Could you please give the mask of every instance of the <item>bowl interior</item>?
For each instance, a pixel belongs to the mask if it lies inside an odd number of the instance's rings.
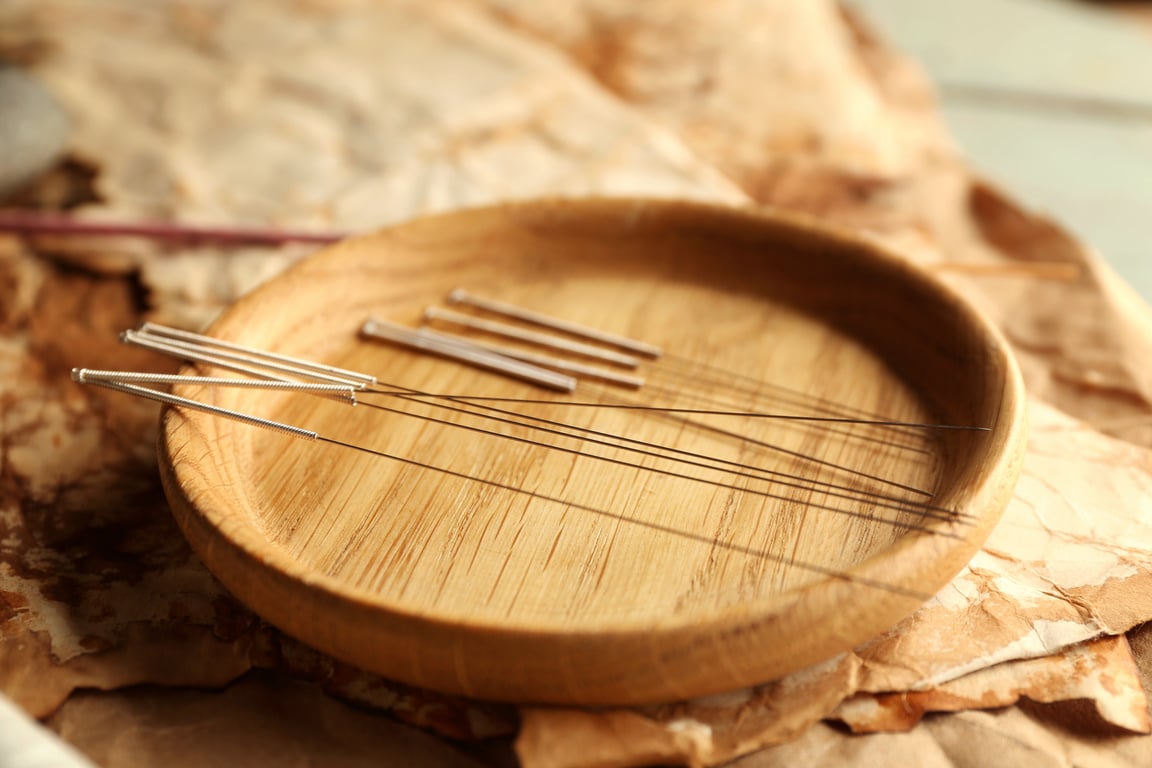
[[[270,599],[276,589],[257,587],[263,568],[382,618],[384,633],[419,633],[431,627],[513,640],[521,653],[537,638],[646,636],[648,644],[671,638],[801,610],[808,633],[821,588],[852,586],[853,600],[876,604],[851,630],[832,621],[820,648],[855,644],[894,622],[948,580],[980,543],[1006,501],[1019,429],[1018,382],[1001,342],[973,312],[934,282],[864,244],[790,221],[695,206],[618,202],[543,204],[452,214],[347,242],[309,260],[237,304],[211,330],[222,338],[374,374],[382,383],[355,407],[324,398],[224,389],[184,391],[206,401],[314,430],[323,438],[312,442],[196,413],[168,418],[166,440],[176,492],[201,525],[182,524],[211,567],[218,540],[254,557],[218,576],[250,602]],[[412,326],[456,288],[661,346],[665,353],[634,370],[646,383],[636,391],[585,380],[569,395],[356,335],[369,315]],[[351,658],[366,666],[423,684],[422,662]],[[324,647],[324,632],[288,618],[293,632]],[[774,669],[761,664],[745,684]]]

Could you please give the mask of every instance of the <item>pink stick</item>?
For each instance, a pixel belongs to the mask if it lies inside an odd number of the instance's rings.
[[[237,244],[280,245],[293,242],[320,244],[329,244],[343,239],[347,234],[285,230],[272,228],[223,226],[202,226],[157,222],[95,222],[75,219],[66,215],[19,210],[0,210],[0,232],[33,235],[53,235],[103,237],[136,237],[169,242],[192,241]]]

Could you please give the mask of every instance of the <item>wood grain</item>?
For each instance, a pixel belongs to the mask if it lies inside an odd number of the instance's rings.
[[[845,487],[841,490],[765,481],[597,445],[380,396],[354,408],[319,399],[186,388],[180,394],[314,429],[326,437],[387,453],[392,460],[332,444],[312,443],[194,413],[167,411],[161,447],[164,482],[182,529],[213,572],[246,603],[278,626],[333,655],[414,684],[485,699],[591,704],[665,701],[755,684],[831,656],[888,628],[946,582],[976,550],[1007,502],[1017,474],[1025,430],[1018,373],[1001,340],[971,309],[931,279],[863,242],[796,220],[697,205],[620,200],[544,202],[431,217],[330,248],[237,303],[211,330],[220,337],[371,372],[388,382],[429,392],[565,399],[501,377],[357,338],[356,329],[369,314],[408,324],[457,287],[664,346],[670,354],[644,367],[643,401],[699,408],[702,397],[721,398],[731,409],[824,414],[830,403],[895,419],[990,427],[990,431],[898,431],[725,416],[660,417],[646,412],[539,405],[533,415]],[[933,491],[933,505],[968,517],[941,522],[913,504],[923,498],[891,483]],[[861,499],[854,491],[881,493],[904,502]],[[616,397],[582,384],[588,398]],[[399,408],[405,415],[365,406],[368,402]],[[422,412],[448,424],[412,418]]]

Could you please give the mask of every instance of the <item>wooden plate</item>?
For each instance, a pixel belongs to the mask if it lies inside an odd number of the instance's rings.
[[[554,405],[496,404],[588,430],[574,438],[388,396],[366,396],[357,408],[303,395],[185,387],[179,394],[294,424],[379,453],[292,437],[195,412],[166,409],[161,444],[162,475],[179,524],[208,567],[246,604],[285,631],[334,656],[411,684],[485,699],[586,704],[670,701],[760,683],[829,657],[888,629],[949,580],[979,547],[1011,496],[1026,432],[1019,375],[1002,338],[946,287],[871,244],[792,218],[668,201],[542,201],[431,217],[339,244],[307,260],[237,303],[210,330],[221,338],[376,374],[384,382],[428,392],[511,398],[627,402],[688,409],[946,424],[986,429],[932,429]],[[489,373],[357,337],[369,314],[409,325],[456,287],[660,345],[665,356],[640,368],[649,383],[635,394],[582,383],[574,396],[556,395]],[[596,443],[598,433],[635,440],[624,448]]]

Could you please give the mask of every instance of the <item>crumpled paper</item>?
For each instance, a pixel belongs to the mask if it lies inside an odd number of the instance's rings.
[[[926,713],[998,708],[1014,704],[1024,698],[1038,702],[1086,701],[1091,703],[1100,719],[1120,728],[1136,733],[1152,733],[1148,702],[1137,666],[1124,635],[1106,637],[1070,646],[1060,653],[998,664],[923,690],[913,689],[894,693],[860,694],[843,701],[830,718],[844,723],[855,733],[908,730],[919,722]]]
[[[705,5],[687,0],[652,0],[641,7],[612,0],[559,0],[547,4],[523,0],[477,0],[494,17],[566,52],[601,84],[653,121],[674,131],[691,149],[733,178],[745,193],[761,203],[844,207],[856,195],[861,211],[879,221],[878,213],[904,213],[877,200],[887,188],[920,175],[934,161],[955,161],[960,156],[934,109],[934,95],[918,71],[856,24],[846,9],[832,2],[796,4],[783,0],[723,0]]]
[[[0,690],[37,717],[53,713],[75,688],[112,689],[143,683],[222,687],[253,667],[273,667],[318,685],[338,697],[459,738],[479,738],[511,732],[516,720],[507,707],[470,703],[386,681],[324,657],[266,626],[229,596],[193,554],[173,522],[155,475],[156,412],[146,402],[81,390],[69,380],[69,368],[80,359],[95,368],[163,370],[173,362],[116,342],[117,331],[138,324],[140,313],[131,285],[119,278],[93,279],[36,259],[15,240],[0,238],[0,400],[4,447],[4,491],[0,499]]]
[[[641,194],[740,203],[744,196],[722,174],[694,157],[675,136],[647,123],[571,67],[554,51],[512,34],[462,3],[347,0],[326,3],[200,2],[123,5],[99,0],[12,0],[6,12],[39,35],[48,34],[53,51],[33,69],[77,118],[71,152],[100,166],[93,188],[99,204],[78,207],[73,214],[96,219],[160,218],[192,223],[246,223],[351,232],[370,230],[421,214],[490,202],[562,194]],[[244,274],[223,254],[206,270],[201,253],[153,258],[156,248],[140,243],[81,244],[78,251],[56,238],[51,247],[87,266],[113,271],[139,270],[165,320],[201,324],[230,300],[286,265],[282,251],[252,250],[242,259]]]
[[[1015,497],[984,548],[958,576],[921,609],[887,633],[839,659],[758,688],[659,708],[597,711],[527,709],[517,745],[523,764],[556,768],[599,764],[587,758],[586,743],[595,741],[603,754],[611,744],[615,765],[641,765],[655,752],[664,761],[714,766],[761,747],[788,741],[818,720],[832,716],[859,730],[910,728],[928,711],[1006,706],[1023,697],[1041,701],[1092,698],[1103,720],[1132,732],[1150,733],[1149,703],[1130,652],[1122,641],[1093,641],[1102,634],[1120,635],[1152,616],[1152,451],[1106,436],[1041,403],[1031,403],[1032,433]],[[614,740],[591,738],[594,733],[614,733]]]
[[[716,697],[685,706],[679,716],[660,724],[633,711],[606,717],[574,710],[548,715],[527,714],[518,747],[523,764],[621,766],[660,764],[719,765],[740,754],[753,756],[732,765],[840,765],[826,758],[792,761],[798,753],[825,751],[839,755],[862,749],[859,741],[872,746],[877,764],[898,759],[885,739],[859,740],[822,725],[811,707],[841,694],[834,682],[849,664],[846,659],[810,670],[806,688],[772,686],[744,698]],[[1118,735],[1122,730],[1148,732],[1148,702],[1124,637],[1111,637],[1072,647],[1056,655],[990,667],[929,690],[876,695],[859,694],[844,701],[828,719],[846,724],[854,734],[895,732],[903,734],[894,743],[921,749],[933,739],[922,734],[940,721],[929,715],[925,725],[906,735],[928,712],[964,712],[1007,707],[1023,698],[1039,702],[1078,702],[1093,708],[1096,721]],[[966,765],[985,765],[978,751],[956,750]],[[585,745],[578,761],[571,754],[574,740]],[[911,764],[932,765],[919,757]],[[819,696],[811,696],[817,679]]]
[[[1152,429],[1123,419],[1152,412],[1152,317],[1144,303],[1083,245],[1053,222],[1028,211],[972,172],[944,128],[930,83],[914,64],[884,44],[850,8],[829,2],[791,3],[786,0],[723,0],[705,5],[685,0],[654,0],[641,5],[602,0],[560,0],[548,4],[523,0],[477,0],[495,16],[565,50],[594,77],[652,121],[675,132],[700,157],[726,172],[756,203],[812,214],[832,223],[861,229],[926,265],[1067,267],[1077,279],[1020,279],[1009,272],[964,278],[958,271],[942,274],[995,320],[1013,343],[1031,392],[1070,413],[1110,429],[1119,420],[1126,439],[1152,446]]]
[[[486,764],[425,732],[388,721],[330,699],[309,686],[266,673],[253,673],[222,692],[144,688],[113,696],[97,693],[81,693],[71,699],[52,716],[48,724],[99,764],[145,766],[274,765],[286,768],[316,766],[318,754],[326,765],[356,768],[384,765],[426,766],[438,768],[477,768]]]
[[[797,749],[852,750],[841,733],[812,722],[835,713],[862,728],[884,727],[876,711],[907,692],[928,711],[967,697],[968,704],[1090,695],[1100,719],[1138,731],[1138,697],[1121,642],[1082,644],[1147,621],[1149,459],[1137,443],[1152,443],[1152,324],[1147,310],[1093,255],[1053,223],[1028,212],[966,169],[932,108],[931,90],[917,71],[831,2],[616,3],[609,0],[371,3],[356,0],[231,4],[206,1],[128,5],[97,0],[11,0],[2,10],[0,44],[19,51],[75,115],[74,161],[97,169],[78,215],[362,229],[434,209],[549,193],[638,193],[780,206],[859,228],[933,269],[995,318],[1018,350],[1033,396],[1033,439],[1018,497],[988,546],[959,578],[900,628],[850,654],[781,681],[707,700],[615,712],[526,709],[518,748],[525,765],[629,765],[652,760],[713,763],[797,737]],[[55,240],[36,242],[37,249],[109,277],[98,278],[38,262],[16,241],[0,241],[4,368],[5,490],[0,508],[0,686],[37,714],[48,714],[77,686],[117,687],[139,682],[219,686],[257,665],[282,669],[361,703],[464,738],[506,733],[514,726],[504,710],[394,686],[308,652],[256,621],[214,582],[175,533],[155,483],[151,406],[75,390],[65,377],[72,364],[157,368],[157,360],[113,346],[114,333],[145,313],[193,325],[300,254],[273,250],[164,252],[141,242],[96,243]],[[942,741],[968,722],[987,729],[1025,727],[1030,720],[963,714],[926,720]],[[124,274],[139,276],[150,306],[141,306]],[[948,264],[1014,267],[1003,271],[943,269]],[[1072,671],[1060,686],[1037,669]],[[1054,280],[1041,267],[1072,266]],[[1089,422],[1124,439],[1106,439]]]
[[[914,765],[926,768],[1012,768],[1035,765],[1069,768],[1139,768],[1152,762],[1152,739],[1137,739],[1105,730],[1083,718],[1083,711],[1073,708],[1031,706],[990,711],[968,711],[946,716],[931,717],[911,732],[847,736],[833,725],[817,724],[794,742],[762,751],[731,763],[732,768],[780,768],[799,765],[827,768],[848,765]]]
[[[47,51],[33,69],[74,115],[73,154],[99,164],[91,204],[74,209],[75,215],[97,217],[158,216],[181,220],[356,227],[377,226],[421,212],[498,199],[591,190],[740,201],[740,194],[722,175],[691,156],[674,137],[646,124],[546,49],[521,40],[463,8],[433,3],[239,4],[196,3],[37,2],[5,4],[6,29],[25,28]],[[0,631],[2,687],[37,715],[51,712],[75,686],[109,688],[146,681],[219,686],[267,657],[251,618],[233,603],[184,545],[168,516],[154,475],[154,407],[79,390],[66,379],[71,365],[125,369],[158,368],[155,357],[121,351],[115,333],[138,323],[140,309],[127,282],[111,280],[54,285],[59,274],[9,242],[13,289],[23,300],[11,305],[5,366],[23,374],[5,381],[5,426],[15,490],[7,505],[6,547],[0,586],[11,612]],[[58,238],[37,243],[57,257],[105,274],[137,270],[154,306],[149,318],[195,324],[302,254],[298,249],[160,253],[141,242],[67,243]],[[510,726],[482,705],[459,706],[474,714],[463,723],[429,721],[424,692],[407,692],[386,706],[457,735],[481,735]],[[64,537],[42,531],[60,524],[75,529]],[[116,567],[88,569],[91,560],[102,557]]]

